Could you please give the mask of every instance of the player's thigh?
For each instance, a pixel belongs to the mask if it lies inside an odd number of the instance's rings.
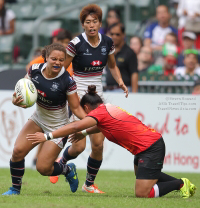
[[[97,149],[101,148],[103,151],[103,144],[105,136],[100,132],[101,133],[98,133],[90,135],[91,147],[93,149]]]
[[[35,147],[38,144],[32,144],[32,141],[27,140],[26,136],[28,135],[26,134],[33,134],[37,132],[42,132],[42,129],[34,122],[32,120],[28,120],[27,122],[22,129],[19,134],[15,142],[14,147],[14,148],[12,156],[12,161],[15,162],[22,160],[28,153],[31,149]]]
[[[37,162],[36,167],[37,165],[37,169],[41,170],[41,172],[50,171],[54,163],[62,149],[55,143],[51,141],[47,141],[45,142],[44,142],[40,151],[38,155]]]
[[[136,179],[135,190],[136,197],[148,197],[148,195],[150,192],[152,188],[156,183],[158,179]]]

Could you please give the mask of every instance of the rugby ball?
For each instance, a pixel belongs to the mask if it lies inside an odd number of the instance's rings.
[[[19,104],[23,105],[26,105],[26,107],[30,107],[34,105],[37,100],[37,90],[35,86],[31,80],[24,78],[20,79],[16,84],[15,87],[16,97],[21,96],[24,101],[23,101]]]

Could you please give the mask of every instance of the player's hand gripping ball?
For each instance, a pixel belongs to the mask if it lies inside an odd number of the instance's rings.
[[[16,83],[15,88],[16,98],[20,96],[22,97],[20,98],[24,100],[21,103],[20,101],[20,105],[25,105],[26,107],[27,108],[33,106],[37,100],[37,90],[35,86],[31,80],[24,78],[22,78]]]

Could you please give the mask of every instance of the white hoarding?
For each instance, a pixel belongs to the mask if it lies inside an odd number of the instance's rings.
[[[166,146],[166,154],[164,167],[164,171],[179,172],[200,172],[200,96],[163,94],[130,94],[128,98],[125,98],[123,93],[105,93],[106,102],[108,102],[119,106],[132,114],[141,120],[145,124],[153,128],[162,133]],[[15,140],[20,130],[28,119],[32,114],[35,108],[35,106],[28,109],[19,108],[13,105],[11,101],[13,91],[4,90],[0,92],[0,167],[9,167],[9,160],[11,156]],[[133,156],[128,151],[105,139],[104,146],[104,157],[101,169],[126,170],[133,170]],[[85,150],[74,162],[77,166],[77,168],[86,169],[87,159],[91,151],[89,138],[87,138],[87,145]],[[31,167],[33,158],[36,151],[34,148],[26,157],[26,167]],[[71,145],[68,142],[66,146]]]

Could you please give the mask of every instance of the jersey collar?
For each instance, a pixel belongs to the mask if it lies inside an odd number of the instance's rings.
[[[48,63],[44,63],[43,67],[41,69],[41,73],[45,79],[50,80],[51,80],[55,79],[59,77],[65,72],[65,68],[63,67],[62,66],[61,70],[57,76],[53,78],[47,78],[42,74],[44,73],[42,73],[45,68],[46,68],[47,64]]]
[[[99,41],[99,42],[97,46],[96,47],[92,46],[88,40],[87,35],[86,36],[85,32],[83,32],[82,35],[85,40],[91,47],[96,48],[98,47],[101,42],[102,38],[102,36],[98,31]]]

